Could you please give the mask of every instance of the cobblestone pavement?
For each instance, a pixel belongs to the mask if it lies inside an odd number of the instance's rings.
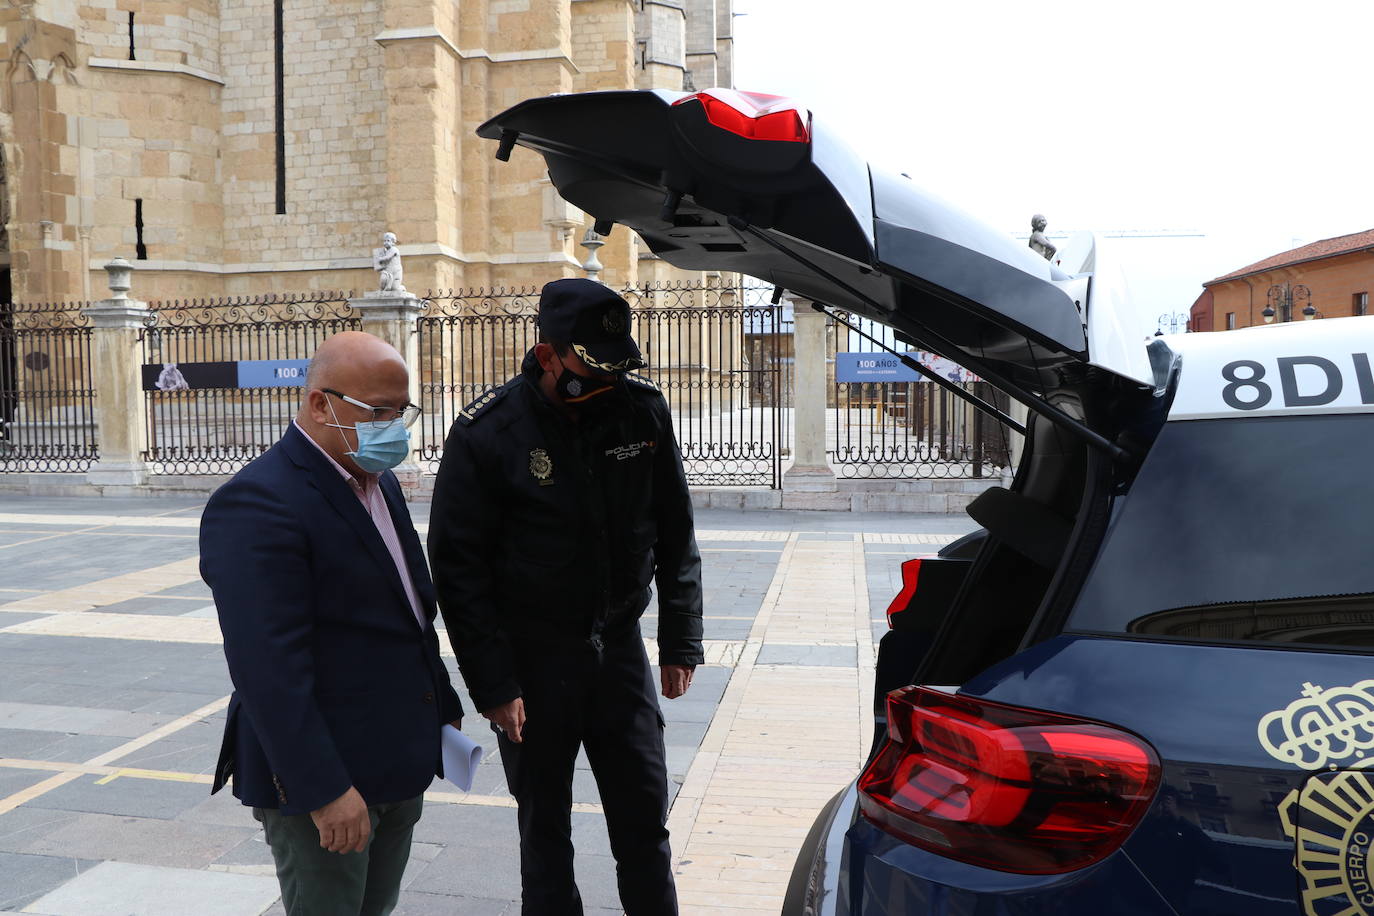
[[[207,795],[230,689],[211,597],[197,575],[197,530],[201,500],[0,497],[0,909],[58,916],[281,914],[271,859],[256,823],[228,792]],[[904,558],[930,554],[973,527],[964,516],[702,510],[697,514],[706,588],[707,662],[686,697],[663,703],[674,800],[670,820],[683,913],[777,913],[796,850],[820,805],[856,773],[868,742],[874,646]],[[399,914],[512,914],[520,909],[515,814],[497,758],[490,757],[467,795],[436,781],[417,831]],[[583,759],[576,774],[574,824],[578,873],[588,913],[618,913],[614,876],[597,790]],[[495,755],[495,742],[483,720],[473,714],[463,728]],[[411,507],[423,533],[428,505]],[[652,604],[644,626],[649,638],[656,624]]]

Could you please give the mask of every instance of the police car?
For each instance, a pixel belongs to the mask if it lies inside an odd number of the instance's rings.
[[[1356,318],[1144,341],[1122,329],[1129,297],[1106,252],[1089,245],[1057,266],[932,196],[906,177],[872,169],[820,120],[789,100],[725,90],[591,93],[527,100],[481,127],[504,157],[516,143],[541,152],[559,192],[598,220],[598,232],[626,224],[661,258],[687,269],[737,270],[888,325],[908,347],[936,352],[987,379],[1029,408],[1025,449],[1010,486],[985,492],[968,509],[981,529],[932,558],[909,562],[879,651],[875,744],[864,770],[822,810],[796,862],[786,914],[1288,914],[1374,916],[1374,886],[1368,863],[1374,825],[1374,584],[1369,457],[1374,451],[1374,318]]]

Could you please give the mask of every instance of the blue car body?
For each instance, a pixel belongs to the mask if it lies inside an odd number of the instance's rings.
[[[505,158],[517,144],[542,154],[560,194],[596,218],[599,232],[624,223],[660,257],[685,269],[737,270],[892,327],[900,340],[968,367],[1030,410],[1013,483],[984,492],[968,509],[981,531],[947,548],[904,591],[878,653],[874,749],[866,768],[821,811],[797,858],[783,913],[870,916],[901,914],[1140,914],[1144,916],[1374,916],[1368,858],[1374,828],[1374,583],[1369,458],[1374,452],[1374,317],[1142,340],[1125,329],[1130,297],[1105,252],[1087,240],[1052,264],[898,177],[871,168],[805,109],[774,97],[714,90],[587,93],[527,100],[480,127]]]

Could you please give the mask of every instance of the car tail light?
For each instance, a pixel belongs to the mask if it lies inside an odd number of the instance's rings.
[[[917,590],[921,561],[920,559],[911,559],[901,563],[902,588],[892,601],[886,611],[889,627],[893,626],[893,617],[907,609]]]
[[[807,143],[811,139],[807,115],[794,101],[778,96],[717,88],[694,93],[675,102],[675,106],[698,103],[704,108],[707,119],[712,125],[748,139]]]
[[[1093,722],[914,687],[904,687],[887,695],[888,740],[858,779],[863,815],[883,830],[940,855],[994,869],[1025,874],[1056,874],[1081,868],[1101,860],[1118,848],[1149,807],[1161,773],[1154,749],[1137,736]]]

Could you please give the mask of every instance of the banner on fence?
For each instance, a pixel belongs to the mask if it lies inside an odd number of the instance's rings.
[[[304,387],[309,360],[254,360],[184,363],[165,363],[145,364],[141,367],[143,391],[159,390],[164,391],[231,388],[281,388]]]
[[[895,355],[882,352],[841,352],[836,354],[836,381],[842,383],[905,383],[929,381],[926,377],[909,368]],[[953,382],[975,382],[980,380],[977,376],[952,361],[927,351],[910,351],[905,354],[941,376]]]

